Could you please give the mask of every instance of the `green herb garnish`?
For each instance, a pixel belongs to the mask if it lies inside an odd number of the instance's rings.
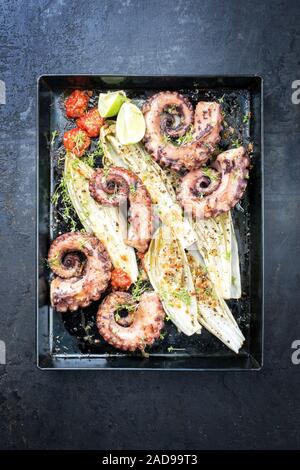
[[[231,143],[231,145],[235,148],[237,148],[241,146],[242,145],[240,141],[238,140],[240,139],[234,139]]]
[[[130,184],[129,187],[130,193],[133,194],[135,193],[137,189],[136,190],[136,185],[134,184]]]
[[[166,111],[171,114],[173,114],[177,112],[177,107],[174,105],[172,105],[168,107]]]
[[[51,135],[51,139],[50,143],[51,147],[54,145],[56,137],[60,134],[59,133],[57,130],[54,130]]]
[[[189,292],[185,289],[184,288],[179,291],[174,291],[174,297],[175,297],[183,302],[187,305],[191,305],[191,296]]]
[[[184,145],[192,141],[193,141],[194,138],[193,133],[191,128],[190,130],[183,135],[184,136],[179,137],[176,139],[175,140],[176,145],[180,146],[183,145]]]
[[[70,231],[74,231],[78,230],[78,227],[76,219],[76,213],[74,209],[70,198],[68,192],[66,182],[66,177],[62,176],[61,180],[57,186],[51,198],[51,203],[55,206],[58,213],[62,218],[64,222],[70,225]],[[58,208],[60,202],[61,206]]]
[[[132,296],[134,301],[138,302],[142,294],[148,290],[149,290],[148,283],[148,282],[143,279],[139,276],[137,280],[134,284],[132,288],[131,293]]]
[[[80,131],[76,133],[76,134],[71,137],[72,140],[75,145],[75,150],[80,151],[85,142],[86,139],[86,135],[84,131],[80,130]]]
[[[211,168],[207,167],[203,167],[202,170],[203,174],[208,178],[209,178],[211,182],[213,182],[217,180],[219,175],[213,170]]]
[[[250,119],[250,113],[246,113],[243,117],[243,123],[248,123]]]
[[[46,259],[46,264],[52,269],[54,267],[58,267],[60,263],[60,255],[58,254],[56,255],[50,260]]]
[[[116,308],[115,313],[115,318],[120,320],[121,316],[120,318],[119,312],[123,311],[124,310],[129,311],[127,312],[132,312],[136,309],[137,305],[135,304],[121,304]]]
[[[94,168],[95,164],[96,155],[95,157],[94,153],[89,153],[91,154],[86,155],[82,160],[91,167]]]
[[[169,135],[165,134],[163,136],[163,140],[165,144],[171,143],[172,144],[175,146],[181,146],[193,141],[194,139],[193,133],[193,129],[191,127],[191,129],[184,134],[184,135],[177,138],[171,138]]]
[[[96,159],[102,157],[102,159],[104,158],[104,154],[102,146],[100,141],[99,141],[95,150],[84,157],[83,156],[82,161],[83,161],[89,165],[90,167],[94,168],[96,163]]]

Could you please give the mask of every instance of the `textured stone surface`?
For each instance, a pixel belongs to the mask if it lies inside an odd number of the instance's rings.
[[[298,155],[300,140],[300,107],[291,103],[291,82],[300,78],[300,3],[296,1],[163,1],[158,0],[90,1],[2,1],[0,24],[0,79],[5,80],[7,88],[7,104],[0,107],[1,145],[0,225],[1,235],[1,291],[0,340],[6,340],[8,364],[0,367],[0,449],[43,448],[81,448],[85,449],[168,448],[291,448],[300,446],[299,405],[300,366],[293,366],[290,359],[292,341],[300,337],[299,307],[300,205],[300,161]],[[122,73],[259,74],[265,78],[265,229],[266,266],[265,365],[261,372],[226,372],[193,373],[90,371],[41,372],[35,365],[34,265],[36,116],[36,79],[42,73],[102,73]]]

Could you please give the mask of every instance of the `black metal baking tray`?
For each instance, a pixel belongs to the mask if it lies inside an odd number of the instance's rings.
[[[38,79],[38,101],[37,208],[37,356],[38,366],[43,369],[148,369],[171,370],[257,370],[261,368],[263,359],[263,168],[262,78],[255,76],[206,76],[68,75],[44,75]],[[176,90],[187,96],[194,104],[200,100],[221,100],[226,114],[227,124],[236,130],[236,137],[246,144],[253,143],[252,167],[247,192],[241,203],[233,212],[239,247],[243,296],[239,301],[229,301],[229,305],[246,339],[244,346],[238,355],[232,352],[217,339],[203,329],[202,334],[189,337],[178,334],[176,328],[168,321],[165,338],[152,346],[148,359],[138,354],[118,352],[105,343],[96,331],[95,316],[99,302],[86,309],[62,315],[54,312],[49,303],[49,270],[46,263],[47,252],[52,238],[58,235],[61,228],[55,219],[50,196],[59,176],[55,161],[55,149],[50,150],[50,137],[53,131],[58,130],[61,138],[64,131],[70,125],[64,116],[62,103],[65,91],[76,88],[92,89],[96,92],[118,89],[124,89],[132,99],[143,99],[160,90]],[[220,145],[226,149],[231,145],[224,134]],[[251,111],[251,122],[244,122],[243,116]]]

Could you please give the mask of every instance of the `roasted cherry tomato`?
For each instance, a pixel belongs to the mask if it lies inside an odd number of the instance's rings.
[[[94,108],[90,110],[76,121],[78,127],[86,131],[89,136],[91,137],[95,137],[99,136],[100,130],[105,120],[101,117],[97,108]]]
[[[84,115],[84,114],[87,109],[89,100],[89,96],[86,91],[76,90],[74,91],[73,91],[65,102],[66,112],[67,117],[72,118],[78,118]]]
[[[91,141],[87,133],[83,130],[78,128],[74,128],[66,132],[64,135],[63,141],[65,148],[73,153],[78,157],[82,156],[90,145]]]
[[[112,271],[111,276],[111,285],[114,290],[128,290],[132,283],[132,282],[129,276],[126,272],[119,268],[117,268]]]

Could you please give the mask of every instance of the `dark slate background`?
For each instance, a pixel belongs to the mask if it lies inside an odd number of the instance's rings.
[[[7,343],[7,367],[0,366],[0,449],[45,448],[151,449],[274,448],[294,448],[300,445],[300,411],[299,402],[300,368],[291,364],[291,342],[300,337],[299,305],[300,207],[300,105],[291,104],[291,82],[300,78],[300,1],[162,1],[158,0],[88,1],[48,0],[2,1],[0,19],[0,77],[7,85],[7,105],[0,106],[1,126],[1,181],[0,185],[1,277],[0,338]],[[261,372],[209,372],[205,373],[88,371],[42,372],[35,366],[34,254],[35,206],[36,102],[36,78],[43,73],[118,73],[261,74],[265,80],[265,272],[266,277],[265,366]]]

